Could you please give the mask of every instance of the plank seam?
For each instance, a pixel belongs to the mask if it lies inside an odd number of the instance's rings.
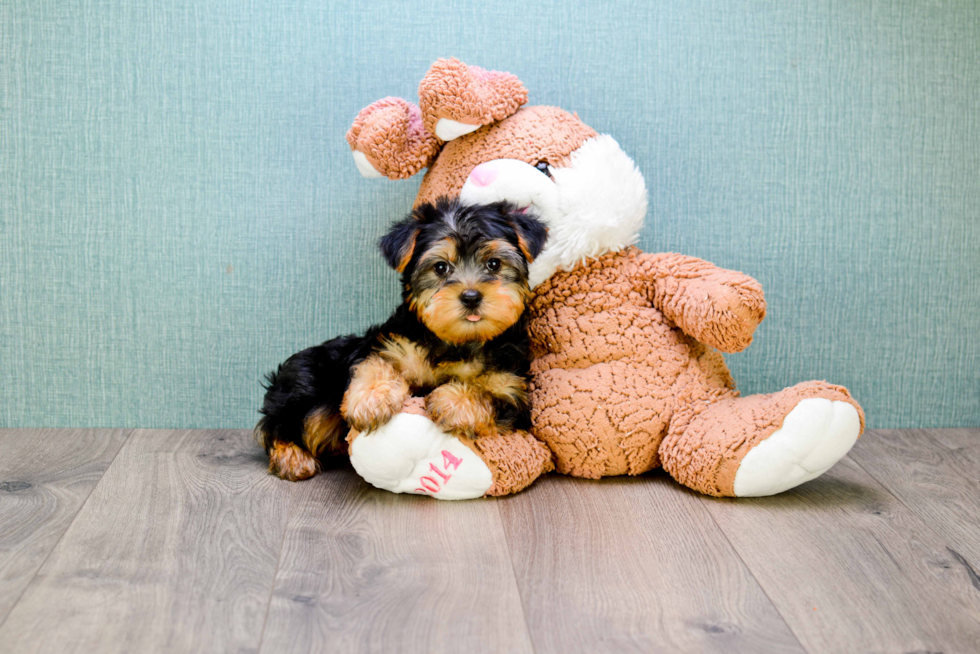
[[[956,449],[945,444],[937,439],[930,433],[931,429],[915,429],[910,431],[914,431],[920,434],[935,447],[941,451],[948,454],[953,457],[956,457]],[[962,472],[952,467],[946,466],[946,470],[969,484],[975,483],[975,481]],[[884,486],[882,482],[872,475],[880,483]]]
[[[969,581],[974,588],[980,591],[980,584],[977,579],[977,575],[972,566],[958,551],[951,549],[949,540],[934,526],[931,519],[911,507],[896,494],[886,482],[880,479],[848,454],[847,458],[876,482],[903,507],[915,518],[929,529],[943,545],[956,561],[964,567]],[[953,454],[953,450],[932,438],[925,430],[908,430],[912,431],[921,431],[934,447],[941,449],[948,453]],[[969,483],[973,482],[954,469],[947,467],[948,472],[961,479],[965,479]]]
[[[264,637],[267,626],[269,614],[271,610],[271,603],[273,599],[278,580],[278,572],[281,566],[285,541],[288,533],[292,518],[296,494],[295,489],[296,482],[292,482],[292,486],[290,489],[289,501],[286,518],[283,527],[283,531],[278,552],[276,567],[274,572],[261,632],[256,651],[261,653],[264,642]]]
[[[907,504],[898,496],[893,492],[888,484],[880,479],[870,470],[866,468],[850,455],[845,457],[864,472],[875,481],[912,515],[916,517],[932,531],[944,545],[948,545],[947,539],[940,533],[916,511]],[[932,438],[927,432],[927,430],[908,430],[909,431],[921,431],[928,441],[936,448],[946,452],[951,455],[955,452],[950,448]],[[954,469],[947,466],[946,470],[958,478],[970,483],[974,483],[972,481]],[[876,430],[876,437],[881,437],[879,432],[885,430]]]
[[[514,582],[514,586],[520,599],[520,607],[525,630],[530,644],[532,652],[537,652],[537,648],[527,617],[527,613],[524,595],[521,590],[521,586],[517,578],[513,555],[513,548],[508,530],[505,528],[503,517],[500,510],[499,499],[494,499],[494,508],[500,528],[507,546],[508,559],[511,564],[512,577]]]
[[[24,596],[33,585],[39,572],[43,568],[47,561],[60,544],[76,519],[81,514],[94,491],[99,487],[108,471],[112,466],[120,454],[129,444],[132,436],[136,429],[124,430],[125,442],[119,447],[109,463],[105,468],[97,483],[93,485],[76,512],[38,566],[29,581],[13,603],[7,613],[0,621],[0,630],[14,611]]]
[[[798,634],[780,608],[769,594],[765,587],[745,560],[720,523],[714,517],[712,513],[705,504],[705,503],[714,499],[698,495],[698,499],[703,510],[708,516],[719,532],[724,538],[733,552],[775,611],[801,648],[804,652],[811,652],[803,642]]]

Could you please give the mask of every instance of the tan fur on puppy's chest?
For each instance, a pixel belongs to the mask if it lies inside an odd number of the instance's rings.
[[[436,386],[455,381],[472,386],[477,390],[498,398],[515,402],[526,393],[526,383],[518,376],[510,373],[487,370],[482,356],[478,354],[472,358],[452,361],[444,361],[434,365],[430,362],[428,349],[399,335],[386,339],[379,355],[386,361],[414,388],[422,388]]]
[[[428,349],[401,336],[394,336],[385,339],[379,354],[383,359],[390,363],[413,388],[431,387],[437,384],[435,372],[429,360],[429,353]]]

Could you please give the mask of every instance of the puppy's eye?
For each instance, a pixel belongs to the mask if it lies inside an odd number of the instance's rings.
[[[549,170],[549,164],[545,161],[541,161],[535,164],[535,168],[546,175],[551,179],[552,176]]]
[[[491,272],[495,272],[499,271],[501,267],[501,263],[500,259],[496,258],[492,258],[487,261],[486,265],[487,269]]]
[[[446,275],[449,270],[449,265],[446,263],[441,261],[434,264],[434,270],[437,275],[442,276]]]

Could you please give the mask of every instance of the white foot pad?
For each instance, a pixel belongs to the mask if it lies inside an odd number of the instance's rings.
[[[492,484],[492,472],[475,453],[452,436],[442,431],[429,419],[420,415],[401,413],[376,431],[358,436],[351,445],[350,459],[354,468],[361,477],[376,487],[396,493],[426,494],[438,499],[455,500],[482,497]]]
[[[740,463],[734,482],[734,494],[738,497],[756,497],[777,494],[820,476],[844,456],[855,443],[860,431],[860,419],[854,406],[846,402],[819,398],[802,399],[785,418],[782,427],[752,449]]]

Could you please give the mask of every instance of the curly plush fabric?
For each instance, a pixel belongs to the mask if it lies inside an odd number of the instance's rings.
[[[544,444],[526,432],[518,431],[490,437],[482,437],[476,440],[459,439],[466,445],[475,451],[492,470],[494,483],[486,493],[489,496],[501,496],[515,493],[527,487],[541,475],[554,470],[552,454]]]
[[[845,388],[822,381],[812,381],[802,383],[772,394],[743,397],[716,397],[710,402],[683,402],[671,421],[670,429],[660,448],[664,468],[679,482],[702,493],[714,496],[731,496],[738,466],[749,451],[781,427],[787,414],[804,399],[819,398],[846,402],[857,409],[862,431],[865,423],[863,410]]]
[[[720,355],[675,328],[662,310],[654,305],[656,282],[661,266],[674,262],[669,255],[647,255],[632,247],[624,251],[610,253],[567,272],[560,272],[538,287],[529,307],[533,355],[531,392],[533,434],[547,443],[554,454],[558,472],[590,478],[622,474],[638,475],[660,465],[659,446],[666,434],[680,388],[698,398],[734,396],[734,384]],[[698,278],[692,273],[691,282],[713,292],[719,292],[710,278]],[[744,328],[751,335],[751,324]]]
[[[653,290],[650,300],[663,311],[665,316],[686,333],[702,343],[725,352],[740,352],[751,344],[753,332],[765,316],[766,306],[761,285],[754,279],[740,273],[718,268],[705,261],[680,254],[669,253],[632,257],[638,262],[626,271],[640,284]]]
[[[363,153],[373,168],[389,179],[407,179],[429,165],[438,152],[439,142],[431,133],[425,130],[420,109],[412,103],[397,97],[388,97],[371,104],[360,112],[345,137],[353,151]]]
[[[485,125],[501,120],[514,113],[519,107],[527,102],[528,91],[516,76],[506,72],[488,71],[475,66],[469,66],[454,58],[437,60],[423,78],[418,91],[425,129],[432,134],[436,134],[436,123],[445,118],[471,125]]]
[[[721,355],[709,347],[734,352],[745,348],[766,311],[762,290],[753,278],[678,254],[646,254],[630,247],[557,274],[539,287],[529,306],[533,353],[531,394],[533,433],[550,446],[559,472],[588,478],[624,474],[636,475],[661,465],[681,483],[709,495],[732,495],[735,474],[746,453],[781,426],[784,418],[802,399],[819,398],[844,401],[858,408],[863,430],[863,413],[844,388],[823,382],[807,382],[774,394],[740,398]]]
[[[542,161],[554,166],[562,166],[568,157],[588,139],[596,136],[596,132],[579,120],[576,116],[556,107],[536,106],[522,108],[508,118],[447,143],[423,179],[415,204],[430,202],[442,195],[458,196],[471,170],[481,163],[501,157],[520,160],[532,165]]]

